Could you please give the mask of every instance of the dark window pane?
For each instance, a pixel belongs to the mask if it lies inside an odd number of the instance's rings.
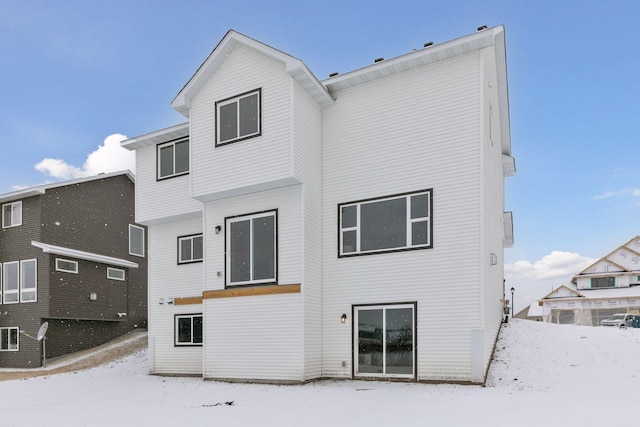
[[[194,316],[193,319],[193,338],[192,342],[195,343],[202,343],[202,317],[200,316]]]
[[[347,206],[342,208],[341,214],[342,228],[348,228],[357,226],[357,206]]]
[[[591,281],[591,287],[594,288],[615,287],[615,277],[601,277],[599,278],[592,278]]]
[[[180,241],[180,261],[188,261],[192,260],[192,244],[191,239],[183,239],[181,240]]]
[[[130,253],[135,255],[144,256],[144,229],[137,227],[129,227],[130,233],[129,249]]]
[[[12,222],[11,217],[12,210],[11,209],[11,205],[5,205],[3,208],[3,226],[6,227],[10,226]]]
[[[421,245],[425,245],[428,243],[427,234],[428,229],[426,221],[422,221],[418,222],[414,222],[412,225],[412,246]]]
[[[219,109],[219,124],[218,122],[219,130],[220,142],[222,142],[234,139],[237,137],[237,101],[229,104],[221,106]]]
[[[361,373],[383,373],[383,312],[380,308],[375,310],[358,310],[358,371]]]
[[[17,290],[18,288],[18,263],[13,263],[11,264],[5,264],[4,281],[4,291]],[[6,301],[6,294],[5,299]]]
[[[268,216],[253,219],[253,280],[274,279],[275,277],[274,271],[275,267],[275,227],[274,216]]]
[[[257,133],[259,128],[258,123],[259,118],[258,109],[258,94],[253,94],[239,100],[240,132],[238,137],[241,137],[252,134]]]
[[[183,343],[191,343],[191,318],[178,318],[178,342]]]
[[[202,236],[198,236],[193,238],[192,249],[192,259],[197,260],[202,260],[203,258],[203,240]]]
[[[9,348],[12,349],[17,349],[18,347],[18,329],[13,329],[13,327],[10,331],[9,342]]]
[[[402,308],[392,309],[386,309],[386,374],[413,374],[413,310],[410,308]]]
[[[429,199],[428,194],[424,194],[411,197],[411,218],[413,219],[420,218],[424,218],[429,216]]]
[[[362,204],[360,208],[360,251],[366,251],[406,247],[406,198],[400,198],[377,202]]]
[[[164,177],[168,176],[173,175],[174,171],[174,166],[173,161],[174,157],[173,152],[174,154],[174,149],[173,145],[169,145],[160,149],[160,177]]]
[[[356,230],[352,230],[350,231],[343,232],[343,242],[342,253],[348,253],[355,252],[357,248],[356,247]]]
[[[7,329],[4,329],[0,330],[0,349],[4,350],[8,350],[9,348],[9,330]]]
[[[25,289],[35,288],[36,284],[36,261],[22,261],[22,288]]]
[[[175,174],[185,173],[189,171],[189,141],[183,141],[175,144]]]
[[[250,224],[249,220],[230,223],[230,267],[231,271],[230,282],[242,282],[251,280],[250,251],[251,242],[250,237]]]

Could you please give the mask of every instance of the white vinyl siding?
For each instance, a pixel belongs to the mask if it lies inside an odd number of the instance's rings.
[[[296,183],[292,176],[291,80],[282,63],[257,53],[249,47],[238,45],[216,72],[215,78],[206,84],[194,99],[190,113],[192,162],[191,173],[192,197],[206,201]],[[216,102],[256,89],[261,87],[261,136],[218,147],[214,142],[216,138]]]
[[[148,229],[148,278],[150,285],[148,291],[148,309],[149,323],[148,328],[150,351],[150,364],[154,374],[202,374],[202,347],[197,346],[175,347],[175,315],[187,315],[203,311],[201,304],[184,305],[168,304],[178,298],[202,296],[203,286],[203,263],[192,263],[181,265],[176,264],[176,236],[185,235],[193,235],[202,233],[202,219],[198,218],[152,225]]]
[[[351,333],[337,319],[341,313],[350,313],[351,304],[376,304],[416,300],[418,309],[416,329],[418,380],[471,380],[470,330],[480,327],[480,187],[480,91],[478,54],[472,53],[338,92],[339,102],[323,111],[323,337],[323,376],[350,377],[351,367],[342,368],[342,362],[351,360]],[[423,188],[433,188],[433,250],[398,252],[375,256],[338,258],[337,205],[350,200],[365,200],[387,194],[398,194]],[[448,321],[451,300],[466,316],[455,322]],[[383,100],[387,108],[381,108],[379,100]]]

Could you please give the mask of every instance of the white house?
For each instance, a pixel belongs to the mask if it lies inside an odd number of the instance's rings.
[[[234,31],[228,32],[171,103],[189,122],[124,141],[123,146],[137,152],[137,221],[148,226],[150,372],[158,374],[196,374],[208,379],[297,383],[319,378],[373,378],[483,383],[503,316],[503,248],[513,243],[511,212],[504,212],[504,177],[516,173],[511,152],[504,29],[496,26],[440,45],[434,45],[319,81],[301,60]]]
[[[640,314],[640,235],[632,239],[597,261],[574,276],[571,285],[563,285],[549,293],[541,299],[543,320],[554,323],[598,326],[602,320],[613,314],[620,313]]]

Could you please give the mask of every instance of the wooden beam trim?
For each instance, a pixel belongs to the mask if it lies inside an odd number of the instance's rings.
[[[286,294],[291,293],[300,293],[301,285],[299,284],[292,284],[288,285],[280,285],[260,286],[244,287],[244,288],[204,291],[202,299],[228,298],[231,297],[256,296],[263,295]]]
[[[187,305],[198,304],[202,304],[203,300],[203,296],[197,296],[195,297],[188,297],[174,298],[174,305]]]

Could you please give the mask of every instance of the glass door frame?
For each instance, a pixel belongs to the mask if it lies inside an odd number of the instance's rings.
[[[352,317],[353,321],[352,338],[352,376],[355,378],[386,378],[409,379],[416,379],[417,371],[417,302],[402,302],[400,303],[366,304],[356,305],[352,305]],[[387,373],[386,368],[386,309],[398,309],[400,308],[411,308],[412,312],[412,374],[407,374]],[[383,369],[383,373],[375,373],[359,372],[359,310],[374,310],[379,309],[383,311],[383,321],[384,331],[382,332],[383,342],[383,350],[382,355]]]

